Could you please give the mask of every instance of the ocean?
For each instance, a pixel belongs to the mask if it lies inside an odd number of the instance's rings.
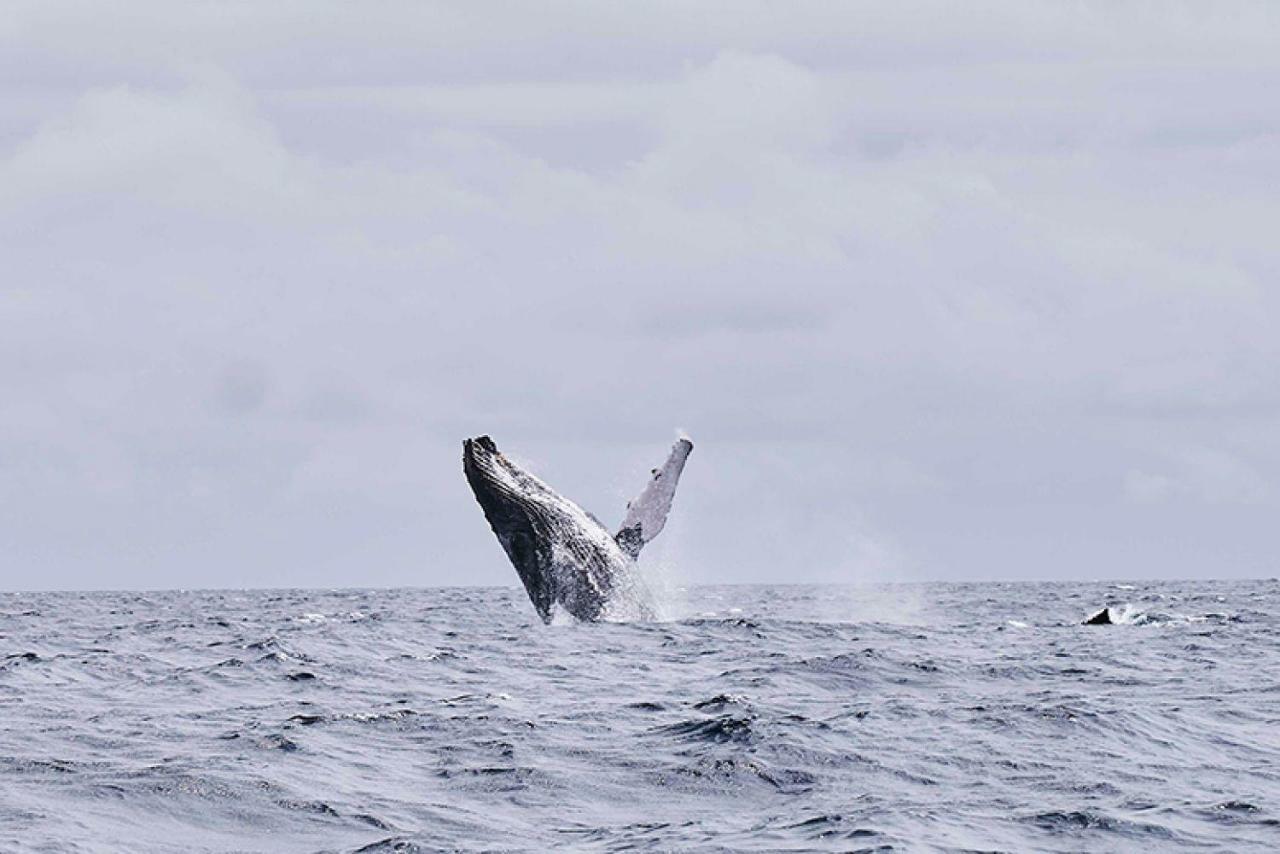
[[[0,594],[0,852],[841,851],[1280,851],[1280,582],[1208,582],[910,584],[867,586],[738,586],[690,588],[666,603],[671,619],[655,623],[543,625],[517,588],[46,593]],[[1081,626],[1081,620],[1108,603],[1116,608],[1118,626]]]

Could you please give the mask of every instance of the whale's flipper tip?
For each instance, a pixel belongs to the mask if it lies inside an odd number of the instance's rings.
[[[1109,606],[1104,608],[1084,621],[1082,625],[1111,625],[1115,622],[1112,617]]]

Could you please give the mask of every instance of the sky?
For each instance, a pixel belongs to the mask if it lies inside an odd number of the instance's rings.
[[[682,430],[696,442],[669,524],[642,559],[681,583],[1268,577],[1280,574],[1280,192],[1280,5],[1272,2],[872,3],[651,2],[97,3],[4,0],[0,8],[0,589],[416,586],[517,583],[461,474],[461,439],[481,433],[611,525]]]

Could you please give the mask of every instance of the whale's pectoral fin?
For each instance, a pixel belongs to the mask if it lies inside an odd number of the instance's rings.
[[[675,443],[668,458],[661,468],[653,469],[651,479],[640,495],[629,503],[626,518],[614,538],[625,553],[633,558],[637,557],[644,545],[656,537],[664,527],[681,473],[693,446],[691,441],[682,437]]]

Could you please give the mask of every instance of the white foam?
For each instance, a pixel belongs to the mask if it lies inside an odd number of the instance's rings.
[[[1119,607],[1112,607],[1109,609],[1113,623],[1120,624],[1138,624],[1145,621],[1146,614],[1135,607],[1130,603],[1126,603]]]

